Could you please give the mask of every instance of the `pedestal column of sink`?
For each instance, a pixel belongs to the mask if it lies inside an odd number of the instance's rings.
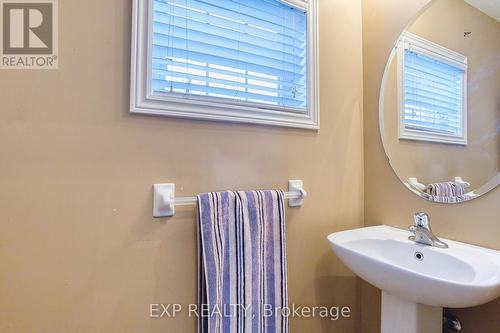
[[[381,333],[442,333],[442,316],[443,308],[424,305],[405,300],[382,290],[381,323]]]

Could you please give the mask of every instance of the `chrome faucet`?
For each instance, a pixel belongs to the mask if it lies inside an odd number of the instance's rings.
[[[429,218],[427,214],[422,212],[419,212],[414,215],[415,225],[410,225],[408,229],[414,234],[407,239],[423,244],[443,248],[448,248],[448,245],[444,242],[438,239],[432,232]]]

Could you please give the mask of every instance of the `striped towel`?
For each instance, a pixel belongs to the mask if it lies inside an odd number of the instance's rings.
[[[200,311],[198,322],[198,333],[288,333],[288,320],[279,309],[288,308],[287,275],[285,241],[284,193],[280,191],[234,191],[205,193],[198,195],[198,222],[199,274],[198,285],[199,309],[208,311]]]
[[[455,182],[442,182],[438,183],[433,183],[428,185],[425,191],[429,196],[430,199],[437,202],[446,203],[453,203],[466,201],[471,199],[469,196],[465,194],[465,189],[467,185],[465,183]]]
[[[435,202],[444,203],[455,203],[464,202],[472,199],[474,197],[467,195],[461,195],[459,196],[445,197],[428,195],[426,197],[430,200]]]
[[[427,188],[427,193],[435,196],[442,197],[454,197],[463,195],[465,192],[465,184],[456,182],[441,182],[437,183],[429,184]]]

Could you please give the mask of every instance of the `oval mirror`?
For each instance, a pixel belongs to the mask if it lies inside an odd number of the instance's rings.
[[[387,157],[394,171],[407,188],[421,197],[434,202],[447,203],[463,202],[476,198],[493,189],[499,184],[500,142],[500,1],[470,0],[434,0],[407,26],[398,39],[387,63],[381,87],[379,111],[381,136]]]

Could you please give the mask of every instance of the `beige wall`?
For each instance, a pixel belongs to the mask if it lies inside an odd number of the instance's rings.
[[[363,55],[364,77],[364,141],[365,185],[365,225],[385,224],[405,228],[412,222],[412,215],[417,210],[425,210],[430,214],[434,232],[438,235],[448,238],[494,248],[500,248],[500,220],[500,209],[498,205],[500,198],[500,191],[497,189],[476,200],[458,205],[445,205],[424,201],[406,189],[396,177],[386,159],[381,142],[378,121],[378,99],[383,71],[392,47],[401,32],[417,13],[427,4],[429,0],[413,0],[409,1],[391,0],[363,0]],[[497,300],[486,305],[470,309],[454,310],[466,324],[463,332],[491,332],[500,331],[500,324],[497,318],[500,310],[500,301]],[[378,324],[380,307],[379,291],[363,282],[362,287],[362,299],[363,333],[379,332]]]
[[[320,0],[321,110],[321,132],[129,115],[128,110],[131,0],[86,1],[60,0],[60,69],[55,71],[0,71],[0,205],[1,221],[0,244],[0,332],[107,332],[195,332],[195,320],[184,317],[173,319],[148,319],[149,303],[196,302],[196,247],[194,207],[179,208],[174,219],[152,219],[151,185],[160,182],[176,182],[178,196],[213,190],[267,188],[285,188],[288,179],[302,178],[310,195],[302,209],[287,209],[287,223],[290,302],[301,304],[337,304],[353,306],[353,317],[345,320],[291,319],[291,330],[297,332],[359,332],[358,281],[331,252],[325,237],[331,232],[358,227],[363,224],[363,205],[361,0]]]
[[[500,158],[500,134],[497,128],[500,124],[500,107],[498,87],[500,86],[500,43],[493,42],[500,36],[500,23],[482,12],[461,0],[440,0],[435,2],[405,29],[419,36],[467,56],[468,60],[468,142],[467,146],[444,144],[398,139],[398,97],[397,74],[398,58],[393,57],[387,73],[387,83],[384,93],[384,143],[392,165],[401,179],[406,180],[410,177],[418,177],[419,181],[426,183],[453,180],[456,175],[471,183],[471,189],[477,189],[487,183],[499,172]],[[470,31],[473,33],[464,39],[464,31]]]

